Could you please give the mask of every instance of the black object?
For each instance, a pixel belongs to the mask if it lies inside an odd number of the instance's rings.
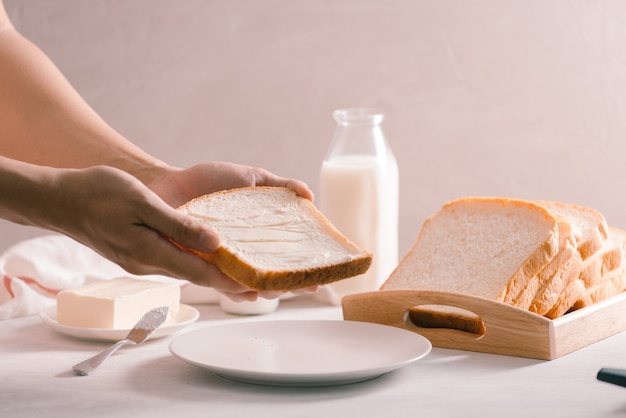
[[[597,378],[598,380],[626,387],[626,369],[603,368],[598,371]]]

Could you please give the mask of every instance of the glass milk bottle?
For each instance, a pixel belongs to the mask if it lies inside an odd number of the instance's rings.
[[[332,300],[336,303],[340,303],[340,298],[346,295],[378,290],[396,266],[398,261],[399,174],[396,160],[386,140],[380,125],[384,117],[383,113],[370,109],[340,109],[332,113],[337,125],[333,140],[321,168],[319,191],[319,208],[332,223],[347,237],[357,245],[373,254],[373,264],[365,274],[330,284],[325,290],[330,290]]]

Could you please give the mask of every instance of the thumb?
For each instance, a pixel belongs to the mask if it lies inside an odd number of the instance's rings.
[[[221,242],[217,232],[198,221],[186,217],[182,222],[181,228],[176,230],[178,232],[175,236],[171,237],[183,246],[205,253],[211,253],[215,251],[220,247]]]
[[[159,217],[160,219],[152,227],[180,246],[190,249],[205,253],[211,253],[217,250],[220,245],[220,239],[216,231],[206,225],[195,219],[187,216],[167,206],[163,217]]]

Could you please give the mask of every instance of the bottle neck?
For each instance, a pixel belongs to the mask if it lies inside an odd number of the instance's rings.
[[[383,113],[370,109],[342,109],[334,111],[333,116],[337,124],[334,137],[326,159],[329,160],[340,157],[360,155],[365,156],[373,156],[384,159],[387,152],[387,146],[383,132],[380,125],[384,117]]]
[[[382,112],[375,109],[361,108],[356,108],[354,109],[338,109],[333,112],[333,117],[338,125],[380,125],[384,119],[384,115]]]

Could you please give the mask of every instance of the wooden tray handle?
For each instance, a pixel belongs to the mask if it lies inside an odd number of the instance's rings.
[[[434,346],[441,347],[545,359],[551,358],[550,348],[548,343],[552,329],[550,320],[541,316],[506,304],[483,298],[448,292],[409,290],[388,290],[345,296],[342,301],[344,319],[390,325],[416,332],[428,338]]]

